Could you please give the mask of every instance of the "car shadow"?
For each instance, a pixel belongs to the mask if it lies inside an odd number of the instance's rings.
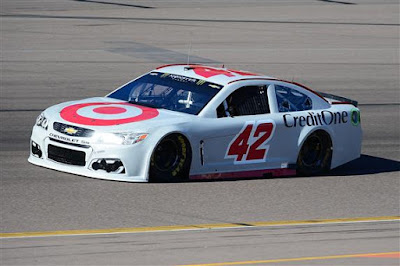
[[[338,167],[328,172],[326,175],[331,176],[338,176],[359,175],[364,175],[375,174],[400,171],[400,162],[398,161],[383,158],[367,155],[362,155],[357,159]]]
[[[342,176],[365,175],[384,173],[400,171],[400,162],[398,161],[382,158],[363,154],[359,158],[352,161],[336,168],[323,175],[319,175],[310,177],[311,178],[327,176]],[[200,180],[195,180],[183,181],[186,182],[201,182],[242,181],[248,180],[267,179],[275,179],[296,178],[303,177],[301,176],[283,176],[279,177],[266,176],[262,177],[258,177],[236,178],[214,179]]]

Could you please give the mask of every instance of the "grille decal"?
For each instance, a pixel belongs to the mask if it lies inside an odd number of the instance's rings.
[[[56,121],[53,125],[53,129],[56,130],[56,131],[69,136],[80,137],[90,137],[93,135],[94,131],[95,130],[88,129],[70,125],[65,124],[57,122]]]

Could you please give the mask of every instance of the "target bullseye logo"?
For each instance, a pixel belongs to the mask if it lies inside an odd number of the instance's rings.
[[[95,112],[101,114],[118,114],[126,112],[126,109],[121,107],[99,107],[92,110]]]
[[[67,121],[83,125],[98,126],[110,126],[135,122],[151,119],[160,115],[157,109],[136,105],[124,102],[95,102],[93,103],[89,103],[75,104],[64,108],[60,113],[62,118]]]

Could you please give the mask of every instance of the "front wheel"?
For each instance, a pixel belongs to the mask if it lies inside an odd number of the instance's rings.
[[[191,152],[190,147],[188,141],[181,135],[177,134],[173,134],[166,137],[158,144],[154,150],[152,155],[150,164],[149,181],[154,182],[163,182],[180,181],[188,179],[191,157]]]
[[[332,143],[329,135],[324,131],[316,131],[309,136],[303,144],[298,156],[297,163],[297,174],[305,176],[309,176],[323,173],[329,170],[331,162],[332,152]]]

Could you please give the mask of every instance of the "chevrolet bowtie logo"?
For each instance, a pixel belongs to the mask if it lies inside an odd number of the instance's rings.
[[[77,133],[79,131],[77,129],[70,127],[66,128],[64,130],[65,133],[73,135]]]

